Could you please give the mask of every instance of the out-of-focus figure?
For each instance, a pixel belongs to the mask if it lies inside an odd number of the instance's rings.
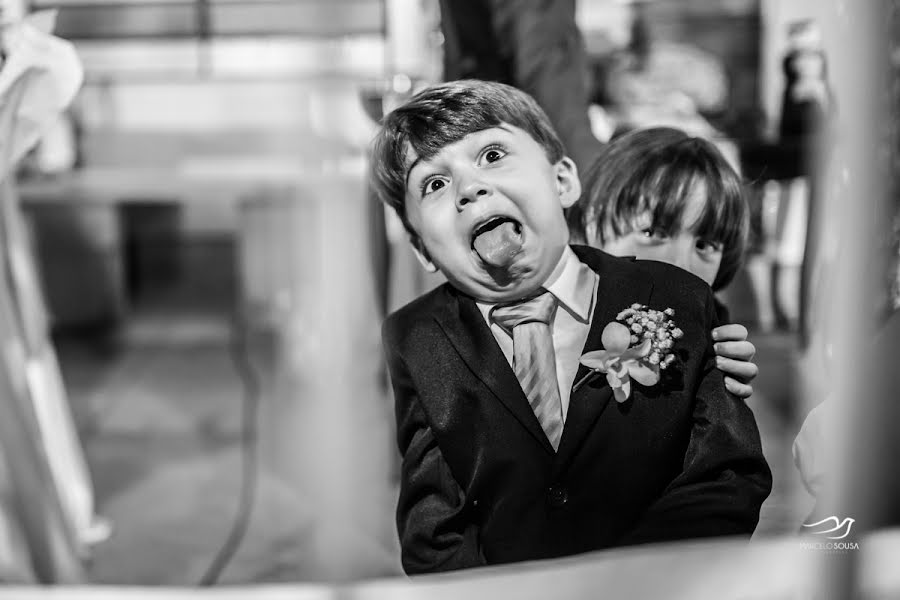
[[[783,183],[778,222],[777,279],[779,307],[790,322],[795,322],[803,344],[807,341],[812,267],[817,259],[819,245],[816,221],[822,199],[816,168],[826,161],[831,123],[835,108],[834,97],[828,78],[827,62],[818,26],[811,20],[802,20],[788,25],[788,47],[782,63],[785,80],[779,127],[779,143],[785,160],[793,165],[795,177]]]
[[[604,58],[594,65],[595,88],[592,100],[603,106],[613,120],[613,133],[654,126],[668,126],[681,129],[690,134],[711,139],[724,136],[703,114],[722,112],[729,99],[729,82],[725,67],[720,58],[696,45],[682,41],[654,39],[649,22],[648,6],[645,1],[635,0],[623,3],[622,9],[627,11],[628,40],[624,45],[607,50]]]
[[[812,146],[827,128],[834,105],[833,91],[828,80],[827,60],[821,44],[821,36],[813,21],[805,20],[788,25],[788,48],[782,63],[785,85],[782,99],[779,135],[781,144],[795,143],[801,146],[802,152],[807,155],[813,151]]]
[[[584,42],[575,18],[576,0],[521,0],[514,2],[491,0],[440,0],[441,14],[441,28],[444,35],[444,80],[478,79],[502,82],[519,88],[531,95],[546,112],[570,156],[582,172],[586,170],[602,144],[592,133],[588,116],[590,84],[590,74]]]

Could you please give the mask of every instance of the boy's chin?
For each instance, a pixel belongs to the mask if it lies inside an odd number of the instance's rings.
[[[488,284],[466,283],[467,284],[455,283],[456,287],[468,295],[479,301],[492,304],[519,300],[535,293],[541,286],[542,282],[538,278],[528,277],[516,277],[512,274],[506,273]]]
[[[540,286],[509,293],[501,293],[491,292],[480,294],[469,294],[477,301],[489,304],[500,304],[510,302],[515,302],[529,297],[535,295]]]
[[[480,267],[481,275],[473,280],[463,283],[457,287],[477,300],[488,303],[512,302],[531,296],[543,286],[552,273],[554,265],[549,262],[529,260],[527,256],[523,255],[506,267],[495,267],[482,263]]]

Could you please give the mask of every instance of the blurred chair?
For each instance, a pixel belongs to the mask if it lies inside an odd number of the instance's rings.
[[[36,285],[33,261],[27,245],[11,174],[10,144],[5,144],[0,159],[5,175],[0,183],[0,333],[3,351],[0,368],[0,438],[10,489],[12,524],[20,528],[34,576],[42,582],[79,582],[84,580],[79,539],[79,523],[92,514],[92,490],[81,450],[62,391],[59,370],[47,337],[46,320]],[[29,81],[27,72],[17,84],[10,87],[0,111],[0,139],[9,140],[14,137],[17,111]],[[27,572],[19,576],[31,578]]]

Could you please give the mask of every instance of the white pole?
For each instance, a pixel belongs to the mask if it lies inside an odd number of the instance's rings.
[[[832,44],[842,49],[829,55],[839,76],[834,78],[838,120],[835,157],[817,171],[826,179],[825,235],[823,244],[839,248],[831,273],[832,317],[825,325],[831,333],[824,336],[831,367],[823,376],[831,393],[825,401],[832,404],[825,438],[820,441],[830,453],[831,486],[827,489],[819,515],[856,519],[850,535],[843,542],[859,542],[872,524],[870,508],[882,477],[892,477],[892,470],[879,472],[879,456],[871,451],[887,402],[895,402],[896,398],[884,398],[877,394],[879,371],[867,367],[874,334],[875,304],[880,284],[876,259],[885,221],[886,173],[882,167],[888,141],[885,131],[889,128],[884,109],[884,78],[889,49],[883,32],[888,12],[882,1],[862,2],[832,0],[828,30],[838,33]],[[822,552],[817,598],[851,598],[861,590],[858,575],[860,552],[852,549],[844,552]]]

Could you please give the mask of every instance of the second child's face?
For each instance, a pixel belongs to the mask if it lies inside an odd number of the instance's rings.
[[[721,244],[705,239],[692,231],[702,213],[706,199],[705,188],[697,185],[690,195],[678,230],[667,235],[653,228],[652,216],[649,212],[638,217],[634,230],[620,237],[607,240],[602,249],[616,256],[634,256],[639,259],[647,259],[670,263],[688,271],[704,280],[707,284],[712,285],[715,279],[722,261],[723,249]]]
[[[405,202],[408,220],[420,238],[419,255],[425,264],[439,269],[455,287],[479,300],[493,302],[516,300],[530,294],[542,286],[558,263],[570,237],[562,210],[576,201],[581,192],[576,168],[570,159],[564,158],[555,164],[550,163],[544,149],[526,131],[504,124],[497,127],[473,133],[444,148],[430,160],[419,160],[410,150]]]

